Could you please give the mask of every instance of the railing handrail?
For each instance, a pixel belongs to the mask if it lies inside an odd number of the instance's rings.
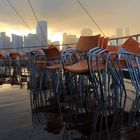
[[[136,35],[125,36],[121,37],[110,38],[109,40],[113,40],[126,39],[132,37],[136,37],[140,36],[140,34],[136,34]]]
[[[0,51],[1,49],[4,50],[17,49],[22,49],[35,48],[46,48],[48,46],[27,46],[29,47],[25,47],[11,48],[12,47],[8,48],[3,48],[5,47],[1,48],[0,47]],[[54,46],[62,46],[75,45],[78,43],[76,42],[77,43],[73,43],[63,44],[58,44]]]

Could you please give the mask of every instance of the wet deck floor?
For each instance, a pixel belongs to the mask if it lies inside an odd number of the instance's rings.
[[[0,140],[62,140],[62,134],[57,135],[50,133],[49,133],[43,129],[47,126],[46,125],[43,121],[44,124],[41,123],[43,122],[40,122],[34,126],[32,120],[32,115],[30,103],[30,96],[29,92],[26,88],[20,89],[20,87],[18,86],[12,86],[7,84],[0,86]],[[130,108],[130,102],[132,103],[131,99],[127,100],[127,109]],[[127,91],[128,95],[132,100],[133,98],[132,94],[129,90],[128,92]],[[129,85],[128,87],[130,91],[131,90],[133,89],[132,86]],[[136,133],[139,134],[140,130]],[[137,138],[140,139],[139,135]]]
[[[62,135],[55,135],[43,130],[43,128],[46,126],[42,125],[41,125],[34,127],[32,121],[32,117],[30,105],[30,99],[28,91],[25,89],[20,89],[20,87],[16,86],[6,85],[2,85],[2,87],[0,87],[0,140],[57,140],[62,139]]]

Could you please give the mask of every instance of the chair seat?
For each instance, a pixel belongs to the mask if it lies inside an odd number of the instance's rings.
[[[58,64],[53,64],[55,65],[46,66],[44,67],[50,70],[56,70],[62,68],[62,66]]]
[[[87,59],[83,59],[85,60],[82,60],[75,64],[69,66],[65,66],[64,69],[69,72],[77,74],[84,74],[89,72],[87,61]],[[103,69],[104,67],[104,62],[105,61],[101,60],[97,63],[99,64],[99,70]],[[93,62],[93,67],[94,71],[97,71],[97,67],[96,62]]]
[[[63,67],[59,64],[55,64],[48,66],[46,63],[46,61],[35,61],[34,64],[35,62],[35,67],[40,68],[44,68],[42,67],[52,70],[56,70],[61,68]]]
[[[85,58],[84,60],[82,60],[75,64],[69,66],[65,66],[64,69],[69,72],[76,74],[84,74],[89,72],[87,61]],[[120,58],[117,63],[116,61],[115,63],[116,67],[119,62],[119,66],[122,70],[123,69],[127,68],[127,66],[126,62],[124,58]],[[98,63],[99,70],[103,70],[105,66],[105,62],[103,60],[99,60]],[[93,61],[93,69],[96,73],[97,69],[97,65],[95,61]]]

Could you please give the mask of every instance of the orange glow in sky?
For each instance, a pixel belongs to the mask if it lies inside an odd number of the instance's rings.
[[[11,34],[14,34],[24,36],[29,35],[27,34],[31,33],[35,34],[36,33],[35,29],[32,29],[31,31],[27,29],[25,29],[22,25],[21,27],[17,26],[19,27],[14,26],[10,26],[2,23],[0,23],[0,32],[6,32],[6,35],[11,37]],[[62,38],[62,33],[60,32],[53,32],[52,29],[48,29],[48,40],[52,41],[50,42],[60,41],[58,42],[62,43],[63,37]]]
[[[55,32],[55,33],[50,29],[48,29],[48,39],[52,41],[52,42],[59,41],[61,43],[62,43],[63,37],[62,38],[62,33],[60,32]]]
[[[78,1],[72,1],[60,0],[56,1],[50,0],[32,0],[32,5],[39,20],[46,20],[49,28],[48,33],[48,39],[52,41],[57,41],[58,39],[61,43],[62,38],[62,34],[65,32],[69,34],[80,36],[81,30],[84,28],[90,28],[93,30],[93,34],[101,34],[101,31],[97,27],[97,26],[89,17],[77,2]],[[127,26],[130,30],[130,34],[132,35],[140,33],[140,27],[139,29],[140,22],[140,18],[138,18],[140,11],[139,4],[140,6],[140,1],[138,0],[129,1],[125,0],[119,0],[115,1],[111,0],[104,1],[98,0],[90,0],[86,1],[84,0],[80,0],[87,10],[89,14],[96,22],[100,28],[101,28],[105,35],[110,37],[116,34],[116,28],[123,28],[123,33]],[[9,34],[13,33],[21,35],[26,35],[29,33],[35,33],[35,30],[37,22],[30,7],[28,2],[25,0],[20,1],[18,0],[9,0],[22,17],[33,30],[33,32],[29,31],[27,28],[13,9],[7,2],[6,0],[0,0],[0,32],[6,32],[8,36]]]

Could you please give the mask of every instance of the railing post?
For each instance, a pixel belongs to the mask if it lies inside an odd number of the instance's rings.
[[[118,47],[118,43],[119,39],[116,39],[116,44]]]
[[[138,41],[138,37],[140,36],[136,36],[136,41]]]

